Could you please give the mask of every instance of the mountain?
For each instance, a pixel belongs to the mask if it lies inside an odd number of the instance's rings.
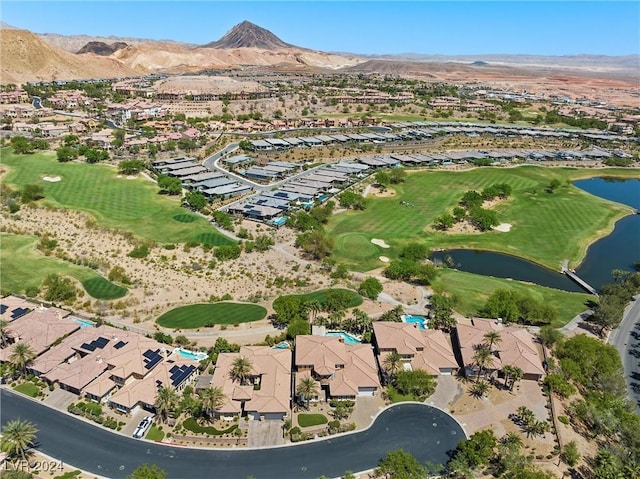
[[[53,33],[40,33],[39,36],[47,43],[61,49],[72,53],[76,53],[86,44],[92,42],[101,42],[111,44],[121,42],[130,45],[137,45],[150,42],[157,43],[165,43],[175,45],[181,45],[187,47],[192,47],[196,45],[170,40],[156,40],[133,37],[105,36],[79,35],[64,35]]]
[[[109,78],[139,75],[145,73],[144,69],[128,67],[117,60],[109,57],[101,57],[93,54],[83,55],[77,55],[61,50],[46,43],[37,35],[25,30],[11,29],[0,29],[0,57],[2,61],[0,68],[0,83],[21,83],[30,81],[99,78]]]
[[[293,45],[286,43],[271,32],[248,21],[243,21],[235,26],[230,30],[219,40],[201,46],[201,48],[229,49],[244,48],[257,48],[265,50],[275,50],[291,48],[298,48]]]
[[[104,42],[96,41],[91,41],[84,45],[81,49],[77,51],[77,54],[92,53],[102,56],[108,56],[112,54],[121,49],[125,48],[129,45],[124,42],[115,42],[111,44],[108,44]]]

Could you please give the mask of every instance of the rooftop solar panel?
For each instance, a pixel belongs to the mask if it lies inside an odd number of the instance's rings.
[[[12,311],[11,318],[14,319],[15,319],[25,314],[30,310],[26,308],[22,308],[18,307],[20,308],[16,308]]]
[[[90,343],[83,343],[81,346],[81,348],[89,351],[94,351],[96,348],[93,342]]]
[[[176,387],[195,370],[195,366],[191,365],[187,366],[183,366],[171,376],[171,381],[173,386]]]
[[[119,341],[118,343],[114,345],[114,348],[119,349],[126,345],[127,343],[123,341]]]
[[[8,307],[7,305],[1,304],[0,305],[0,314],[4,314],[7,311]]]
[[[162,356],[158,355],[159,356],[155,357],[147,362],[145,365],[145,369],[150,370],[162,360]]]
[[[97,338],[94,342],[98,348],[102,349],[108,344],[109,340],[109,339],[102,337]]]
[[[143,353],[143,356],[148,359],[150,359],[154,356],[155,352],[154,351],[149,349]]]

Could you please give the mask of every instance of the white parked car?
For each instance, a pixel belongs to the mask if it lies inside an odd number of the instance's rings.
[[[152,418],[149,416],[147,416],[139,423],[133,435],[134,438],[140,438],[144,437],[144,436],[150,427],[152,423]]]

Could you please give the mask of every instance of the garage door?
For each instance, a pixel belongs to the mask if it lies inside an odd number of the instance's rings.
[[[374,396],[375,394],[376,388],[359,388],[358,391],[358,396]]]

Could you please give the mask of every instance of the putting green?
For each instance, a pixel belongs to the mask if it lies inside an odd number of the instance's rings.
[[[336,237],[336,247],[345,255],[358,261],[367,260],[379,256],[382,249],[373,244],[367,236],[361,233],[344,233]]]
[[[157,324],[164,327],[176,329],[193,329],[217,324],[226,325],[257,321],[265,317],[268,311],[265,308],[257,305],[240,303],[224,302],[218,303],[203,303],[184,306],[176,308],[165,313],[156,320]]]

